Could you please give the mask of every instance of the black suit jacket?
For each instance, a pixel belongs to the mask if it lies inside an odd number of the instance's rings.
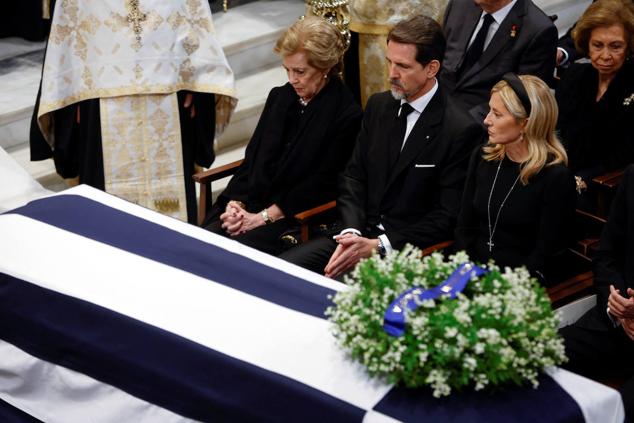
[[[368,101],[357,144],[342,178],[338,206],[344,228],[356,228],[367,236],[379,222],[384,226],[386,235],[394,248],[401,249],[407,242],[422,248],[451,238],[458,210],[470,152],[482,139],[482,129],[468,114],[453,104],[439,87],[412,130],[394,168],[390,169],[389,159],[390,155],[389,133],[397,118],[400,101],[394,100],[389,92],[375,94]]]
[[[609,218],[603,230],[599,248],[593,261],[594,271],[594,283],[598,293],[597,305],[605,312],[609,293],[609,288],[611,284],[620,291],[622,295],[627,296],[627,287],[634,288],[634,165],[630,165],[626,170],[623,180],[620,184],[616,195],[612,203]]]
[[[212,209],[208,219],[213,219],[221,213],[230,199],[244,202],[249,212],[257,212],[274,203],[278,204],[286,216],[314,207],[336,198],[338,173],[342,171],[350,156],[361,122],[362,112],[349,91],[338,78],[333,78],[309,104],[289,147],[284,148],[282,144],[286,142],[285,129],[289,108],[298,104],[298,97],[290,84],[272,89],[270,93],[255,131],[246,149],[244,161]]]
[[[483,11],[471,0],[450,0],[445,12],[443,29],[447,40],[447,46],[441,73],[441,81],[457,102],[468,110],[479,122],[483,120],[488,110],[488,102],[491,88],[500,81],[505,73],[510,72],[535,75],[551,85],[556,60],[557,30],[548,16],[543,13],[531,0],[518,0],[500,26],[480,58],[471,68],[459,73],[469,42]]]

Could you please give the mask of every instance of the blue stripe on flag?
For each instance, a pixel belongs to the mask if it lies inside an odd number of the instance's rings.
[[[41,423],[41,421],[35,418],[21,410],[6,402],[0,399],[0,422],[7,423]]]
[[[465,390],[445,398],[435,399],[430,388],[412,389],[396,386],[375,406],[374,410],[406,422],[428,421],[433,422],[476,422],[480,421],[490,423],[524,422],[528,423],[539,422],[585,422],[584,416],[575,400],[549,376],[544,374],[539,379],[540,384],[538,390],[528,386],[519,387],[512,385],[493,390],[479,391]]]
[[[188,236],[81,196],[73,195],[60,195],[34,201],[9,213],[19,214],[57,227],[68,231],[188,272],[294,310],[318,317],[323,318],[325,309],[332,303],[327,298],[329,294],[335,294],[333,290],[309,282],[224,249]]]
[[[169,332],[85,301],[61,294],[4,274],[0,272],[0,338],[41,359],[69,368],[116,387],[137,397],[187,417],[204,421],[307,421],[322,422],[327,420],[348,421],[361,421],[366,411],[294,380],[231,357]]]

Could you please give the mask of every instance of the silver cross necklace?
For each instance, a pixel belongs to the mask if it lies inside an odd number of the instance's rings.
[[[487,244],[489,248],[489,252],[492,252],[493,246],[494,246],[493,239],[498,223],[501,211],[503,207],[510,195],[518,181],[520,177],[519,173],[510,189],[504,198],[499,208],[494,222],[492,227],[490,208],[491,210],[491,203],[492,195],[494,190],[501,166],[503,158],[498,165],[493,183],[490,192],[487,205],[488,226],[489,234],[489,239]]]

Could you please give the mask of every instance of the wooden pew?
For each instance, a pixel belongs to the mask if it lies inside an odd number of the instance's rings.
[[[197,173],[193,175],[193,179],[200,184],[200,193],[198,207],[198,225],[202,225],[207,213],[207,205],[211,203],[211,183],[218,180],[234,175],[240,165],[242,164],[243,160],[238,160],[228,164]],[[294,217],[300,227],[301,243],[309,239],[311,226],[315,221],[323,219],[324,213],[336,209],[336,201],[332,201],[313,208],[296,214]]]

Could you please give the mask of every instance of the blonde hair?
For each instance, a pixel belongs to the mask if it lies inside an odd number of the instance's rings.
[[[561,163],[567,165],[568,159],[564,148],[557,136],[555,130],[558,117],[558,108],[555,98],[546,84],[537,77],[529,75],[521,75],[520,78],[525,88],[531,103],[532,110],[529,117],[514,91],[506,81],[500,81],[492,88],[491,93],[498,93],[507,110],[513,115],[518,122],[527,120],[523,135],[523,139],[528,149],[528,159],[521,164],[520,179],[523,185],[527,185],[530,178],[539,172],[545,166],[549,166]],[[488,161],[501,160],[505,157],[505,146],[501,144],[488,144],[483,147],[484,154],[483,158]]]
[[[586,10],[576,24],[571,34],[575,43],[576,49],[586,55],[588,55],[589,49],[589,43],[592,31],[597,28],[606,28],[615,25],[623,25],[625,32],[625,39],[627,43],[627,49],[628,55],[632,52],[632,48],[634,41],[634,5],[631,0],[600,0],[591,4]]]
[[[308,64],[318,69],[322,70],[331,69],[329,74],[333,75],[339,73],[344,52],[345,52],[345,42],[343,37],[335,26],[319,16],[308,16],[296,22],[277,40],[274,51],[284,57],[302,51],[306,53]]]

